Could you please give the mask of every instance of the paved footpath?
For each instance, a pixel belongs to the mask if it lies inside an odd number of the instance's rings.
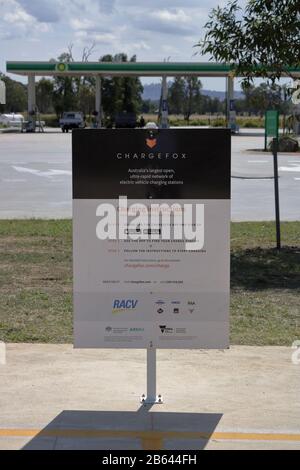
[[[235,346],[225,351],[172,350],[158,351],[158,391],[163,394],[164,404],[149,408],[139,405],[139,395],[145,391],[145,350],[74,350],[71,345],[7,344],[6,365],[0,365],[0,449],[230,449],[300,449],[300,365],[292,364],[291,357],[292,349],[288,347],[257,347]]]

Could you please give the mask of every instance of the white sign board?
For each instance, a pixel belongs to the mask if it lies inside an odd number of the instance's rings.
[[[115,348],[147,348],[151,343],[154,348],[224,348],[229,346],[229,236],[230,212],[230,131],[225,129],[190,130],[178,129],[159,130],[157,135],[150,135],[148,130],[94,130],[73,131],[73,248],[74,270],[74,347]],[[164,229],[169,222],[169,218],[151,218],[153,208],[160,208],[176,208],[178,220],[171,217],[171,237],[163,238]],[[131,215],[132,204],[139,204],[140,212],[139,224]],[[108,213],[112,216],[105,228],[110,237],[105,240],[102,234]],[[175,227],[183,227],[184,237],[175,237]],[[194,211],[193,223],[186,223],[187,216]]]

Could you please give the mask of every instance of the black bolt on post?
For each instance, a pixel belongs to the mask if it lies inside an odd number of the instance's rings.
[[[282,249],[281,248],[281,244],[280,223],[279,200],[279,196],[278,175],[278,160],[277,156],[278,146],[278,138],[273,138],[273,153],[274,175],[274,183],[275,205],[276,227],[276,245],[278,250]]]

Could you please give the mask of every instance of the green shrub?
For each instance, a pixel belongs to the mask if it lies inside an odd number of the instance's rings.
[[[59,120],[58,120],[56,115],[54,114],[46,114],[42,115],[41,113],[40,119],[45,122],[45,126],[48,127],[59,127]]]
[[[251,119],[247,120],[242,120],[240,125],[237,119],[237,121],[240,126],[240,127],[245,128],[259,128],[263,127],[263,122],[262,122],[258,119]]]

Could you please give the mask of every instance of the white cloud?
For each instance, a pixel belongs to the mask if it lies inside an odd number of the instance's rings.
[[[146,15],[143,10],[139,9],[134,13],[131,19],[131,22],[136,29],[138,29],[151,32],[156,35],[158,34],[178,36],[187,36],[197,31],[199,22],[199,15],[204,15],[201,8],[197,14],[192,14],[191,10],[186,11],[182,8],[172,8],[168,9],[164,8],[165,9],[149,9]]]
[[[4,15],[3,17],[4,21],[13,24],[17,24],[19,23],[24,25],[25,24],[32,24],[34,21],[33,17],[25,12],[24,10],[16,8],[13,12],[9,12],[5,14]]]
[[[165,44],[167,45],[163,45],[162,48],[163,51],[169,54],[176,54],[176,55],[180,52],[179,49],[171,45]]]
[[[70,24],[73,29],[76,30],[80,31],[81,30],[83,31],[94,30],[96,26],[96,23],[93,21],[86,18],[80,19],[76,18],[72,18],[70,21]]]
[[[91,32],[80,30],[82,31],[76,31],[75,36],[77,40],[77,45],[82,46],[90,46],[93,42],[97,46],[101,46],[105,45],[109,47],[114,51],[116,46],[117,36],[111,33],[103,33]],[[98,57],[103,54],[98,54]],[[97,53],[97,47],[95,51]]]
[[[19,38],[23,38],[29,36],[32,40],[36,34],[45,33],[50,31],[51,29],[50,25],[44,22],[37,21],[36,18],[31,15],[22,8],[16,0],[0,0],[0,8],[2,12],[2,17],[0,20],[0,34],[1,38],[6,40]]]
[[[97,43],[108,44],[112,44],[117,38],[117,36],[111,33],[96,33],[92,35],[93,40]]]
[[[148,51],[152,49],[151,48],[149,44],[144,41],[142,41],[136,44],[135,45],[136,49]]]
[[[166,9],[162,10],[154,11],[151,15],[152,17],[157,19],[163,22],[170,23],[187,23],[190,21],[190,17],[186,14],[184,10],[180,9],[173,11],[167,10]]]
[[[115,10],[115,1],[113,0],[98,0],[98,3],[100,11],[106,14],[112,14]]]
[[[81,43],[90,43],[95,42],[97,46],[97,44],[104,44],[111,45],[113,46],[116,39],[117,39],[116,35],[115,35],[111,33],[105,33],[89,32],[82,30],[75,32],[75,34],[76,38],[80,40]]]
[[[61,3],[57,0],[17,0],[18,4],[29,14],[35,18],[40,22],[49,23],[54,23],[59,21],[59,13],[61,10]]]

